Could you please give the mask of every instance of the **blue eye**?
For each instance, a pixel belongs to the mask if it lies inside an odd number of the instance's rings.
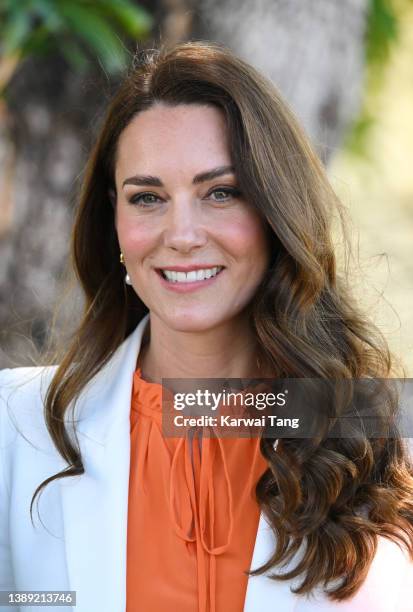
[[[154,204],[157,203],[158,198],[159,199],[157,195],[149,192],[145,192],[143,193],[137,194],[131,198],[130,198],[129,202],[136,205],[136,206],[145,207],[149,207]],[[153,198],[148,200],[143,198]]]
[[[211,191],[208,195],[217,194],[224,194],[225,198],[219,198],[215,201],[220,202],[224,202],[231,198],[232,197],[238,197],[242,194],[241,193],[238,189],[234,188],[224,187],[220,187],[222,188],[216,188]]]

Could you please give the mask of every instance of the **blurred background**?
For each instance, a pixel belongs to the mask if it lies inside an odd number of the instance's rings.
[[[383,332],[396,356],[403,362],[408,376],[413,376],[413,1],[409,0],[199,0],[18,0],[0,0],[0,368],[33,364],[36,349],[42,349],[48,339],[56,300],[61,305],[54,326],[61,335],[70,333],[82,308],[82,298],[74,283],[70,294],[61,292],[68,275],[67,254],[73,212],[85,162],[105,108],[125,70],[139,50],[186,40],[205,39],[223,43],[266,74],[276,85],[299,118],[327,168],[331,180],[348,213],[355,256],[353,277],[355,296]]]

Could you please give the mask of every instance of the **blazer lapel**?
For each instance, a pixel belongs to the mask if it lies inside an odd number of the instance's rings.
[[[271,599],[273,604],[275,603],[273,590],[273,584],[269,579],[261,575],[248,578],[247,589],[244,607],[244,612],[264,612],[268,611],[272,608]],[[270,558],[273,551],[274,541],[274,536],[263,514],[261,512],[257,533],[250,570],[256,569],[265,563]],[[277,609],[279,603],[277,598]],[[279,606],[279,609],[285,609]]]
[[[86,387],[76,406],[76,428],[85,472],[82,476],[60,479],[61,500],[64,525],[66,557],[70,589],[77,592],[77,612],[88,612],[95,610],[110,612],[126,610],[126,572],[127,518],[130,450],[130,407],[133,376],[144,330],[149,318],[146,314],[134,331],[120,346],[110,360]]]
[[[298,587],[301,581],[300,577],[286,581],[272,580],[265,574],[248,578],[246,597],[244,604],[244,612],[272,612],[276,609],[285,612],[298,612],[298,609],[304,611],[306,607],[306,601],[305,597],[298,598],[290,589]],[[270,559],[275,549],[276,542],[274,534],[264,514],[261,513],[251,565],[251,570],[259,568]],[[280,574],[286,573],[294,568],[304,553],[304,545],[302,545],[294,558],[283,566],[268,572],[269,576],[273,573]]]

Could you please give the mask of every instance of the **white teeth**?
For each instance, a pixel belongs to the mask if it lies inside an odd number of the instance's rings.
[[[162,270],[162,274],[168,281],[175,282],[193,282],[208,279],[218,274],[223,268],[222,266],[207,269],[193,270],[187,273],[183,272],[179,272],[171,270]]]
[[[188,280],[188,282],[192,282],[197,280],[197,271],[190,271],[190,272],[186,274],[184,272],[182,275],[183,278],[180,280]]]

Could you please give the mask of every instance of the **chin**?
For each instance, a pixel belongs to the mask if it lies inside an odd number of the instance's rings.
[[[196,312],[189,312],[184,312],[174,314],[168,313],[168,316],[164,320],[168,327],[176,331],[187,332],[205,332],[219,326],[225,322],[225,318],[221,316]]]

